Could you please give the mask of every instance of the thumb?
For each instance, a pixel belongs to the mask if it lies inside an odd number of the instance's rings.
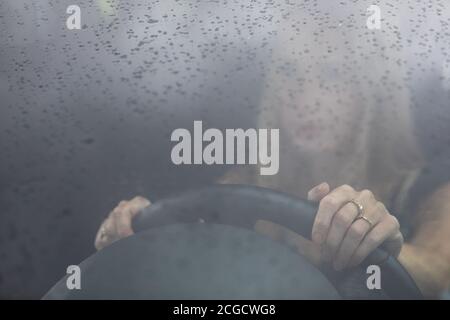
[[[143,209],[148,206],[151,205],[151,202],[147,199],[141,196],[136,196],[129,202],[130,206],[130,211],[132,219],[133,218]]]
[[[309,201],[318,202],[330,192],[330,186],[325,182],[322,183],[314,187],[310,190],[309,191],[307,195],[307,198]]]

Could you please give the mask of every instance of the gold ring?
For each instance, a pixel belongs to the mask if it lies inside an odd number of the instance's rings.
[[[370,219],[363,215],[359,215],[355,220],[356,221],[360,219],[361,219],[369,223],[370,227],[370,230],[373,226],[373,222]]]
[[[346,203],[351,203],[355,205],[357,207],[358,213],[358,217],[361,216],[363,216],[364,212],[364,208],[362,204],[358,202],[354,199],[351,200]]]

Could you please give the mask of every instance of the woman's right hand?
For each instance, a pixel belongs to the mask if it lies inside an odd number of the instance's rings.
[[[149,200],[141,196],[137,196],[128,201],[121,201],[111,212],[101,225],[97,233],[95,241],[95,246],[97,250],[101,249],[120,239],[127,237],[133,234],[132,225],[132,219],[144,208],[151,204]]]

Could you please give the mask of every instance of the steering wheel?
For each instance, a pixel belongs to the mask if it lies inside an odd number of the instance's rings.
[[[309,203],[272,190],[253,186],[233,185],[214,185],[160,201],[141,211],[133,222],[134,235],[116,242],[93,255],[81,263],[81,290],[69,290],[66,285],[69,275],[63,278],[45,295],[44,299],[224,299],[419,299],[423,296],[412,278],[397,260],[380,248],[376,249],[359,267],[337,273],[331,267],[316,267],[292,248],[252,231],[257,220],[266,220],[286,227],[304,237],[309,238],[317,208]],[[376,265],[380,267],[381,289],[368,289],[367,279],[370,275],[365,272],[368,265]]]

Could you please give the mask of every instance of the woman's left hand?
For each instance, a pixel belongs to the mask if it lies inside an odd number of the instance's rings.
[[[321,246],[322,260],[333,263],[333,267],[338,271],[348,267],[353,267],[359,264],[375,249],[383,243],[383,248],[397,258],[403,244],[403,237],[399,229],[399,221],[389,213],[384,204],[376,200],[372,192],[368,190],[358,191],[347,185],[342,185],[331,191],[328,183],[322,183],[309,191],[307,199],[320,203],[312,231],[312,241]]]

